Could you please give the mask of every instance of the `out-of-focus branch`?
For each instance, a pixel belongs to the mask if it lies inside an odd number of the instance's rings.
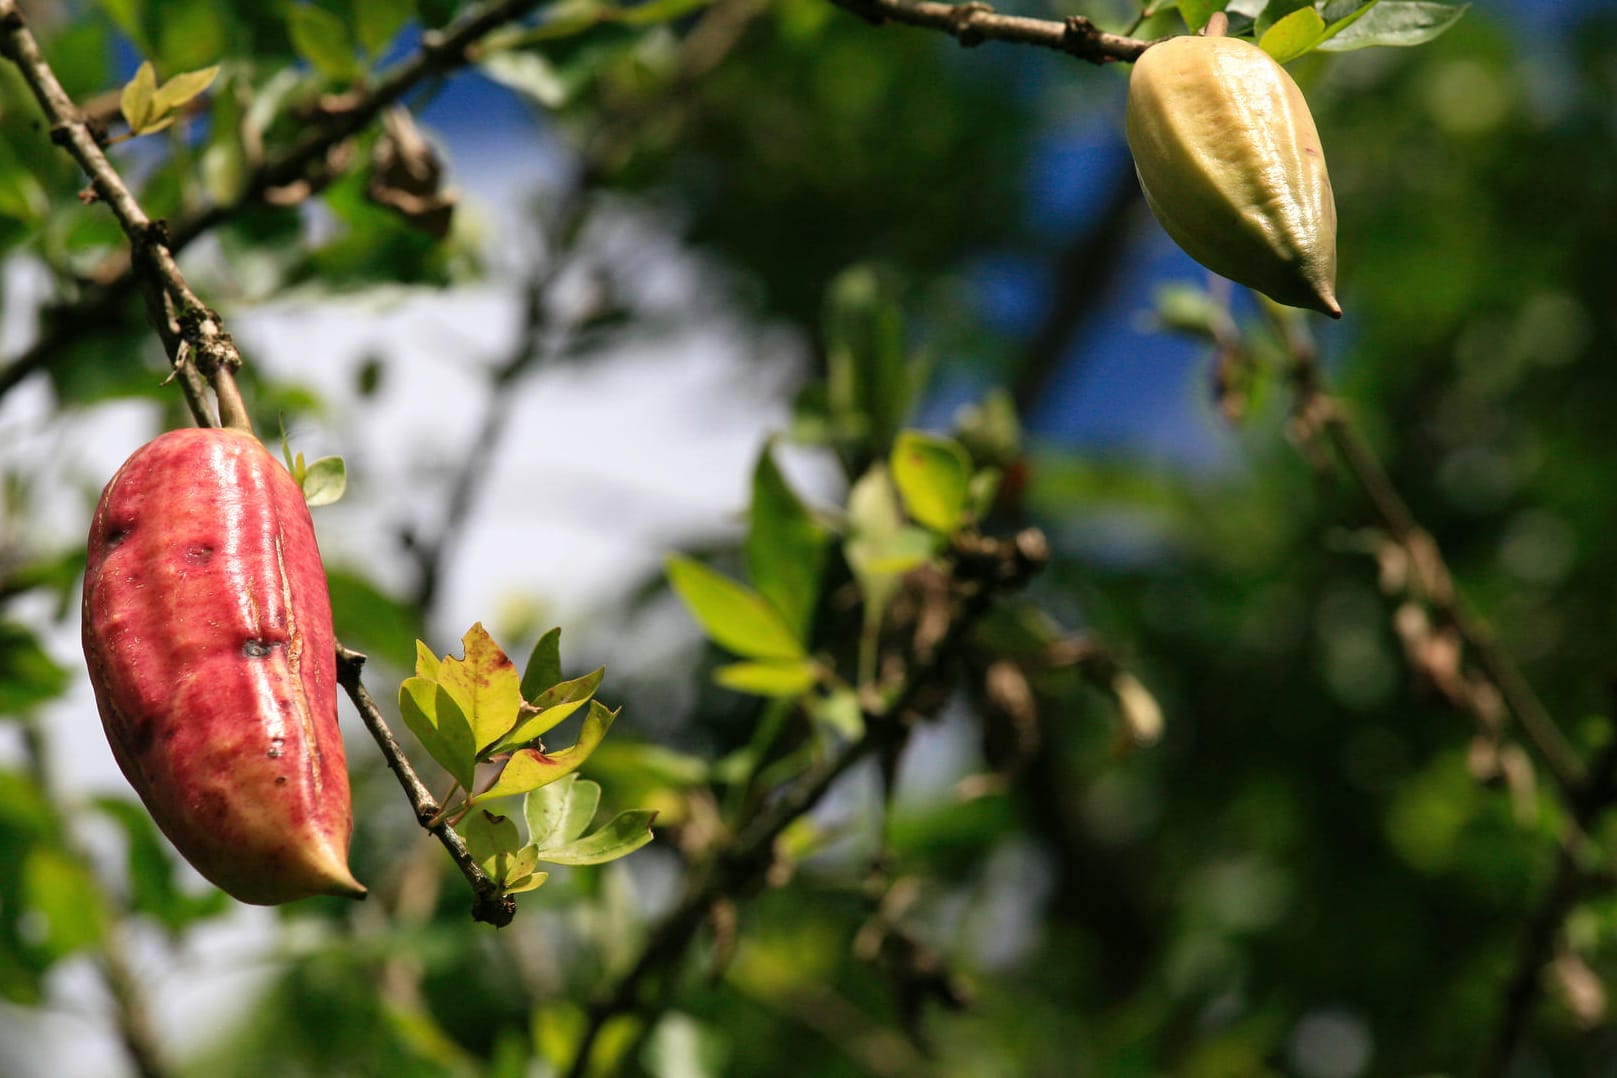
[[[539,5],[539,0],[495,0],[470,10],[446,29],[425,34],[416,52],[384,73],[367,91],[344,98],[341,107],[310,127],[298,142],[251,168],[238,195],[228,202],[217,203],[157,227],[170,260],[197,238],[264,198],[267,193],[299,181],[336,146],[365,128],[386,108],[426,80],[467,63],[474,45],[491,31],[524,16]],[[0,397],[32,374],[49,366],[84,329],[112,321],[139,284],[131,263],[108,266],[77,301],[57,312],[52,325],[33,345],[0,369]],[[81,155],[81,144],[111,170],[83,114],[56,85],[49,102],[40,100],[52,123],[52,137],[63,142],[70,123],[78,127],[69,147],[95,182],[97,174]],[[14,0],[0,4],[0,30],[7,40],[6,55],[16,60],[11,48],[13,22],[23,27]],[[30,33],[24,28],[33,69],[49,72]],[[135,258],[140,256],[143,245],[120,212],[119,219],[130,236]],[[146,221],[139,227],[142,237],[154,231],[153,222]],[[28,78],[37,98],[41,92],[34,78]],[[98,182],[95,193],[107,199]]]
[[[1582,795],[1572,805],[1573,820],[1559,847],[1553,879],[1523,933],[1512,972],[1505,986],[1503,1001],[1488,1054],[1479,1073],[1488,1078],[1504,1078],[1515,1056],[1530,1017],[1542,994],[1544,970],[1551,960],[1566,919],[1581,898],[1586,897],[1596,883],[1606,884],[1610,881],[1592,880],[1580,861],[1578,848],[1597,817],[1617,800],[1617,730],[1611,730],[1609,742],[1598,753],[1590,769],[1590,779]]]
[[[1566,796],[1575,802],[1585,795],[1586,775],[1583,763],[1512,659],[1500,648],[1485,625],[1472,612],[1455,589],[1445,558],[1432,536],[1422,528],[1368,442],[1339,400],[1330,393],[1313,340],[1301,318],[1276,314],[1276,327],[1292,360],[1291,379],[1294,395],[1294,429],[1306,443],[1327,445],[1365,496],[1391,539],[1403,553],[1423,599],[1442,622],[1451,627],[1504,702]]]
[[[901,689],[890,703],[879,709],[865,708],[865,735],[846,746],[832,758],[800,774],[779,797],[738,828],[735,837],[717,849],[705,865],[692,871],[680,900],[649,937],[634,963],[594,1005],[568,1074],[576,1078],[589,1074],[595,1041],[611,1018],[640,1009],[642,987],[655,976],[676,971],[692,939],[716,902],[743,898],[767,873],[774,860],[775,842],[787,828],[815,807],[840,779],[861,762],[907,735],[910,712],[926,700],[942,699],[941,688],[954,681],[957,649],[996,596],[1020,586],[1049,559],[1045,536],[1029,528],[1007,541],[960,535],[953,545],[950,585],[958,604],[940,638],[929,642],[925,654],[912,656]]]
[[[140,1078],[165,1078],[169,1074],[148,1004],[149,996],[135,972],[127,951],[128,911],[119,899],[100,885],[91,856],[75,831],[54,778],[48,744],[41,724],[29,718],[21,724],[26,765],[46,804],[56,814],[62,847],[99,884],[95,893],[85,896],[85,901],[97,904],[103,917],[96,960],[112,1000],[117,1031],[127,1055]]]
[[[1095,64],[1134,61],[1153,43],[1106,32],[1081,15],[1058,21],[999,14],[987,3],[948,4],[926,0],[830,0],[835,4],[877,25],[890,21],[939,30],[956,38],[964,46],[974,46],[990,40],[1033,45],[1060,51]]]
[[[475,919],[500,927],[510,924],[516,909],[514,898],[503,893],[497,881],[487,875],[475,861],[461,836],[444,820],[434,822],[441,809],[408,760],[382,714],[359,678],[366,656],[339,643],[337,647],[338,679],[407,795],[418,822],[441,842],[472,887],[474,898],[472,914]]]

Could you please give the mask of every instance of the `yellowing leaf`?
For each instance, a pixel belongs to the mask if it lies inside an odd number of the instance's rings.
[[[431,680],[436,681],[438,677],[439,665],[439,659],[423,641],[418,640],[416,645],[417,649],[417,658],[415,672],[417,676]]]
[[[506,734],[517,722],[521,706],[520,679],[514,665],[479,622],[473,625],[462,638],[464,659],[446,658],[439,663],[438,681],[458,703],[471,729],[476,748],[480,752]]]
[[[507,751],[524,745],[540,737],[581,708],[587,701],[582,699],[570,701],[547,708],[521,719],[508,733],[497,740],[492,747],[492,753]]]
[[[546,754],[534,749],[523,749],[513,754],[496,783],[469,800],[474,804],[500,797],[526,793],[556,781],[578,769],[603,740],[617,713],[592,700],[577,742],[572,746],[552,754]]]

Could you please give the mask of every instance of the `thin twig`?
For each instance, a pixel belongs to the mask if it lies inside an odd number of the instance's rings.
[[[382,714],[360,679],[365,656],[338,643],[338,679],[407,795],[418,822],[441,842],[471,886],[474,894],[473,918],[501,928],[511,922],[516,910],[514,898],[503,893],[499,883],[485,873],[472,856],[461,836],[446,821],[435,821],[440,807],[408,760]]]
[[[952,584],[959,594],[959,606],[942,637],[914,662],[897,697],[880,710],[865,709],[866,733],[828,761],[799,775],[769,807],[740,828],[734,840],[721,847],[704,867],[691,873],[680,901],[651,934],[634,963],[590,1009],[589,1020],[568,1073],[574,1078],[588,1074],[595,1042],[609,1020],[637,1008],[641,987],[657,972],[675,970],[709,910],[721,898],[734,898],[756,884],[773,863],[776,840],[797,820],[813,809],[839,780],[863,760],[908,735],[907,714],[924,698],[936,696],[939,683],[953,680],[955,651],[997,595],[1021,586],[1049,558],[1045,538],[1035,529],[1027,529],[1008,541],[957,535],[952,554],[954,569]]]
[[[1060,21],[999,14],[987,3],[948,4],[926,0],[830,0],[835,4],[877,25],[889,21],[944,31],[968,47],[990,40],[1033,45],[1057,50],[1096,64],[1134,61],[1153,43],[1102,31],[1091,20],[1079,15]]]
[[[364,93],[354,95],[345,108],[313,126],[297,143],[250,170],[236,198],[175,218],[161,239],[171,259],[202,235],[263,198],[266,193],[299,180],[334,147],[366,127],[380,112],[429,78],[447,72],[469,61],[471,46],[494,29],[522,17],[539,5],[539,0],[499,0],[471,10],[445,30],[425,34],[416,52],[387,71]],[[61,309],[51,330],[0,370],[0,396],[68,351],[67,345],[87,328],[111,323],[137,285],[133,258],[121,268],[111,268],[76,302]],[[40,101],[52,123],[52,138],[66,138],[64,122],[76,121],[97,157],[107,162],[82,115],[56,84],[50,103]],[[11,26],[23,26],[14,0],[0,1],[0,27],[9,42]],[[119,215],[137,253],[143,243]],[[90,176],[95,175],[74,146],[69,146]],[[32,55],[43,65],[36,42],[28,35]],[[152,225],[148,220],[138,234],[146,236]],[[21,65],[8,46],[4,51]],[[29,79],[37,97],[42,91]]]
[[[1525,737],[1537,750],[1559,786],[1570,799],[1582,798],[1586,780],[1585,766],[1513,660],[1499,647],[1485,625],[1472,613],[1456,589],[1440,547],[1419,522],[1357,425],[1329,388],[1314,345],[1300,317],[1286,316],[1265,305],[1292,360],[1291,379],[1294,395],[1294,415],[1305,436],[1321,435],[1365,496],[1392,540],[1403,550],[1421,584],[1424,600],[1459,636],[1518,721]]]

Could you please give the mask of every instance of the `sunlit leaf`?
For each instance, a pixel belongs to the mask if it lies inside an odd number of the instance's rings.
[[[529,841],[539,849],[566,844],[583,834],[594,817],[600,801],[601,791],[599,784],[586,780],[581,780],[574,774],[530,792],[524,800],[524,814],[528,825]]]
[[[745,544],[747,572],[760,594],[775,606],[798,639],[806,639],[815,610],[830,537],[787,484],[774,461],[771,449],[767,445],[760,455],[753,474],[750,525]]]
[[[532,701],[542,692],[559,682],[562,677],[559,644],[561,629],[557,627],[545,632],[536,642],[525,667],[520,686],[522,698]]]
[[[1325,39],[1327,31],[1325,22],[1312,7],[1305,7],[1295,11],[1276,22],[1263,33],[1258,43],[1277,63],[1285,63],[1309,52]]]
[[[472,857],[486,873],[497,880],[505,880],[523,844],[519,828],[511,818],[484,810],[468,814],[457,827]],[[522,874],[531,870],[532,864]]]
[[[543,753],[535,749],[522,749],[513,754],[494,784],[471,799],[474,804],[500,797],[525,793],[556,781],[580,767],[604,738],[617,714],[593,699],[575,745],[551,754]]]
[[[971,471],[970,462],[963,448],[950,439],[915,431],[904,431],[897,437],[890,460],[893,481],[911,518],[936,532],[947,534],[959,527],[966,503]]]
[[[666,561],[670,583],[710,638],[724,648],[742,656],[765,659],[796,658],[803,654],[801,643],[777,611],[757,593],[692,559],[674,555]]]
[[[478,621],[462,637],[464,659],[446,658],[440,662],[438,681],[458,702],[471,728],[476,749],[480,751],[495,742],[516,724],[521,706],[520,679],[513,663]]]
[[[131,131],[138,133],[157,115],[153,102],[157,85],[155,71],[150,61],[143,61],[134,76],[122,89],[120,100],[122,114]]]
[[[31,849],[21,867],[25,907],[39,916],[42,930],[37,945],[52,959],[58,959],[79,950],[94,947],[101,938],[104,927],[104,912],[98,899],[99,888],[84,865],[56,848],[40,845]]]
[[[716,669],[714,679],[717,684],[735,691],[769,697],[796,697],[812,688],[817,680],[817,666],[810,658],[770,662],[747,662],[730,664]]]
[[[346,469],[344,460],[339,456],[327,456],[316,460],[306,468],[301,484],[306,503],[311,507],[328,505],[340,500],[346,490]]]
[[[601,667],[589,673],[567,681],[556,682],[532,699],[534,706],[544,709],[549,709],[562,704],[587,700],[592,697],[604,678],[605,668]]]
[[[856,692],[850,689],[838,689],[815,702],[812,712],[815,719],[850,741],[856,741],[864,735],[865,729],[864,715]]]
[[[220,66],[214,65],[203,69],[175,74],[157,89],[151,100],[153,111],[160,115],[174,110],[187,103],[210,87],[219,73]]]
[[[621,813],[592,834],[558,847],[545,848],[539,851],[539,858],[548,863],[570,865],[590,865],[599,864],[620,858],[644,846],[652,840],[651,824],[656,818],[656,812],[641,810],[632,810]]]
[[[493,744],[485,755],[491,755],[512,750],[540,737],[585,705],[586,700],[572,700],[549,707],[520,719],[512,729]]]
[[[407,726],[433,758],[464,787],[470,788],[474,774],[476,751],[470,728],[452,697],[442,691],[436,681],[420,676],[407,679],[401,684],[399,695],[400,712]],[[440,709],[441,700],[448,700],[448,706]]]

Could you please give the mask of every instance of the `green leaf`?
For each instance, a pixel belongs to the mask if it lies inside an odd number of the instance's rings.
[[[1212,14],[1223,9],[1227,0],[1178,0],[1178,9],[1190,31],[1199,32],[1206,26]]]
[[[533,705],[541,709],[549,709],[565,703],[588,700],[596,691],[604,678],[605,668],[601,667],[577,678],[553,684],[533,699]]]
[[[12,622],[0,621],[0,716],[24,715],[65,691],[69,680],[68,672],[52,659],[29,629]]]
[[[214,81],[220,70],[219,64],[175,75],[162,84],[152,97],[152,106],[155,112],[160,115],[168,113],[187,103],[206,90]]]
[[[150,61],[143,61],[134,76],[122,89],[120,100],[122,114],[131,131],[137,134],[141,133],[157,114],[153,101],[157,86],[155,71]]]
[[[361,47],[368,53],[374,56],[382,52],[411,18],[414,13],[414,0],[353,0],[353,7],[356,36]]]
[[[520,719],[512,729],[493,744],[484,755],[491,756],[511,751],[537,739],[570,716],[585,704],[585,699],[566,701]]]
[[[1312,7],[1305,7],[1295,11],[1281,19],[1264,32],[1258,43],[1276,62],[1284,64],[1309,52],[1325,39],[1327,32],[1325,22]]]
[[[1254,21],[1255,36],[1259,38],[1270,28],[1295,12],[1304,8],[1313,9],[1313,0],[1267,0],[1255,14]]]
[[[1438,37],[1458,22],[1470,5],[1466,4],[1452,5],[1414,0],[1380,0],[1375,7],[1332,36],[1319,47],[1324,51],[1347,51],[1376,46],[1405,47],[1420,45]]]
[[[1322,14],[1328,24],[1324,39],[1329,40],[1339,35],[1348,27],[1354,24],[1373,10],[1381,0],[1369,0],[1365,3],[1357,3],[1357,0],[1343,0],[1342,3],[1328,4]],[[1339,13],[1341,8],[1349,8],[1344,15]],[[1322,43],[1316,47],[1323,50],[1326,46]]]
[[[898,437],[892,451],[890,463],[893,480],[910,516],[935,532],[947,535],[959,527],[966,503],[971,473],[970,462],[963,448],[951,439],[914,431],[904,431]]]
[[[470,729],[454,700],[431,679],[419,676],[406,679],[401,685],[399,693],[399,707],[403,720],[432,758],[465,788],[470,789],[474,777],[476,750]]]
[[[877,453],[886,451],[910,407],[914,385],[904,351],[904,326],[892,287],[870,266],[857,266],[843,272],[830,286],[824,321],[824,334],[827,344],[829,404],[834,424],[846,434],[864,437]]]
[[[362,575],[333,566],[326,574],[336,629],[340,638],[366,652],[379,662],[385,662],[396,670],[410,670],[417,651],[417,636],[421,631],[420,612],[414,604],[389,595]],[[436,679],[436,660],[426,676]]]
[[[539,850],[539,858],[548,863],[568,865],[595,865],[618,859],[648,844],[652,839],[651,825],[657,816],[656,812],[644,810],[631,810],[621,813],[592,834],[563,846]]]
[[[727,665],[715,671],[714,679],[717,684],[735,691],[759,696],[789,698],[796,697],[811,689],[818,679],[818,668],[814,661],[806,659],[768,662],[746,662]]]
[[[806,641],[819,596],[819,590],[830,538],[785,481],[773,459],[771,448],[767,445],[759,456],[753,475],[750,525],[744,549],[747,571],[760,594],[772,604],[798,639]]]
[[[346,24],[335,14],[310,4],[295,4],[286,10],[288,32],[295,51],[325,77],[334,80],[346,80],[358,76],[360,69],[355,53],[355,44]]]
[[[440,662],[438,680],[455,698],[469,723],[477,751],[481,751],[502,737],[517,723],[522,704],[520,680],[514,665],[479,622],[473,625],[462,638],[464,659],[447,657]]]
[[[578,779],[575,773],[531,792],[524,799],[524,814],[528,825],[529,841],[540,850],[569,843],[583,834],[594,817],[599,804],[601,789],[597,783]]]
[[[766,659],[797,658],[803,655],[802,645],[777,611],[757,593],[731,580],[699,562],[674,554],[668,558],[667,570],[670,583],[709,637],[724,648],[745,657]]]
[[[507,894],[521,894],[536,889],[548,879],[549,874],[545,871],[512,880],[505,885],[504,889]]]
[[[301,484],[306,503],[311,507],[328,505],[340,500],[346,489],[346,471],[344,459],[339,456],[327,456],[316,460],[306,468]]]
[[[534,749],[524,749],[514,753],[494,784],[471,799],[474,804],[500,797],[526,793],[553,782],[577,770],[602,741],[617,715],[593,699],[577,741],[574,745],[553,754],[547,754]]]
[[[561,628],[551,629],[542,635],[535,644],[524,670],[520,687],[522,698],[533,701],[538,695],[559,682],[562,676],[559,647]]]
[[[24,908],[41,917],[41,929],[37,946],[53,961],[79,950],[95,946],[102,938],[104,913],[97,896],[99,892],[96,882],[82,863],[53,847],[37,846],[30,850],[20,868]]]
[[[488,875],[504,883],[511,871],[523,846],[521,835],[515,822],[510,818],[485,811],[470,813],[457,828],[472,857]],[[519,874],[526,875],[531,872],[533,861]]]

